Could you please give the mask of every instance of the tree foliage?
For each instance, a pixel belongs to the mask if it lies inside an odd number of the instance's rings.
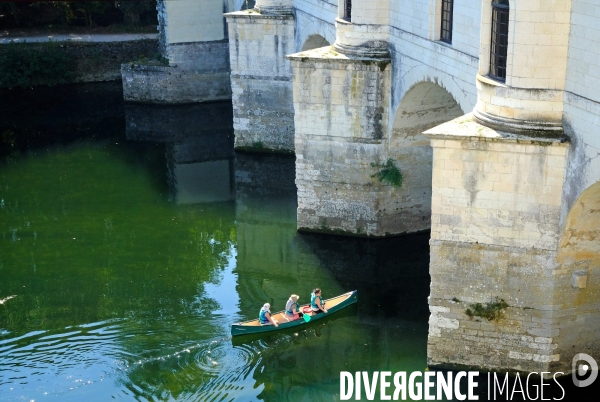
[[[71,55],[56,49],[57,44],[51,42],[35,48],[27,44],[17,44],[13,43],[5,46],[0,54],[0,87],[25,87],[39,85],[54,85],[69,82],[73,79],[76,69],[76,59]]]
[[[78,25],[94,26],[98,25],[105,26],[115,24],[123,24],[131,26],[152,25],[157,24],[156,9],[156,0],[133,0],[129,1],[116,1],[112,2],[102,1],[52,1],[30,2],[0,2],[0,28],[7,28],[24,26],[29,27],[45,26],[49,24]]]

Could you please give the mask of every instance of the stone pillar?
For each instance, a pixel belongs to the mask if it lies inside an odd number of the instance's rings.
[[[298,229],[343,234],[376,236],[385,234],[378,204],[381,193],[389,190],[389,185],[384,185],[371,177],[376,170],[371,163],[385,161],[384,137],[387,132],[390,74],[390,59],[352,58],[336,52],[330,46],[303,52],[289,56],[294,73],[294,100],[296,137],[296,184],[298,188]]]
[[[292,99],[292,76],[289,62],[284,56],[294,52],[294,20],[291,0],[263,0],[257,2],[254,9],[226,14],[229,29],[230,47],[232,98],[234,113],[235,148],[245,150],[252,150],[261,152],[270,151],[289,153],[294,153],[294,113]]]
[[[336,23],[336,40],[334,45],[301,52],[287,57],[292,61],[294,93],[296,162],[296,182],[298,189],[298,230],[304,230],[363,236],[382,236],[406,231],[387,224],[389,215],[381,205],[381,200],[389,193],[391,184],[379,182],[374,176],[381,168],[373,165],[387,161],[385,141],[388,133],[391,63],[389,56],[386,25],[389,21],[386,12],[390,5],[383,1],[377,3],[378,13],[372,12],[373,2],[354,4],[351,18],[344,14],[344,1],[338,3],[339,14]]]
[[[338,17],[335,22],[336,30],[336,40],[334,45],[334,49],[339,52],[349,56],[368,57],[381,57],[385,58],[389,56],[388,45],[388,32],[390,10],[388,1],[377,0],[352,2],[350,17],[347,14],[346,0],[338,0]]]
[[[490,36],[492,7],[489,1],[483,1],[480,70],[477,78],[478,100],[474,112],[426,131],[433,149],[432,216],[430,266],[431,282],[428,360],[431,365],[458,365],[494,370],[562,372],[569,375],[573,357],[579,353],[588,353],[598,359],[598,323],[600,319],[597,283],[586,291],[588,273],[598,271],[590,268],[598,254],[598,246],[588,247],[587,239],[597,236],[597,230],[586,226],[576,213],[566,224],[560,212],[565,202],[565,181],[568,159],[569,140],[563,134],[562,122],[563,96],[569,26],[570,0],[531,3],[510,2],[506,78],[490,75]]]
[[[157,0],[157,7],[159,23],[159,48],[162,59],[147,55],[147,60],[122,64],[122,73],[124,97],[126,101],[154,103],[187,103],[231,99],[229,56],[227,33],[223,16],[224,2],[219,0]]]
[[[524,134],[534,134],[543,132],[545,136],[562,136],[563,91],[565,87],[571,8],[571,0],[549,1],[518,3],[510,2],[508,30],[508,43],[506,59],[506,77],[504,81],[496,79],[491,75],[491,37],[493,10],[492,1],[482,1],[482,15],[479,72],[476,78],[478,98],[473,117],[482,124],[501,130]]]
[[[558,324],[562,317],[554,300],[555,280],[559,270],[556,258],[560,231],[559,218],[568,144],[549,138],[525,138],[479,125],[469,114],[425,132],[430,137],[433,150],[433,180],[430,266],[431,284],[430,307],[431,314],[428,347],[428,363],[434,365],[453,364],[490,369],[505,369],[527,371],[553,371],[566,368],[557,351]],[[477,312],[477,303],[498,315],[492,318]],[[503,299],[508,306],[491,305]]]

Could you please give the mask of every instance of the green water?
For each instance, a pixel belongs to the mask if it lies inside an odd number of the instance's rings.
[[[215,109],[125,109],[118,104],[104,115],[84,109],[75,117],[51,110],[48,118],[32,121],[5,114],[0,169],[0,300],[15,295],[0,306],[0,401],[75,401],[140,400],[159,401],[339,401],[340,371],[422,371],[426,365],[428,270],[428,234],[378,241],[300,234],[295,229],[294,158],[233,153],[231,128],[214,123]],[[248,339],[230,339],[230,323],[255,317],[265,301],[282,310],[289,295],[296,292],[307,303],[312,287],[322,287],[325,298],[358,288],[359,305],[306,330]],[[155,121],[165,110],[176,118],[183,128]],[[206,121],[196,119],[204,113],[213,117]]]

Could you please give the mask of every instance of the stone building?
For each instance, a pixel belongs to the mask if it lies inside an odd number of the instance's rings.
[[[214,14],[197,17],[218,25],[200,24],[197,32],[169,34],[182,29],[169,12],[192,0],[164,0],[159,3],[168,11],[162,21],[163,51],[174,68],[185,49],[218,55],[189,63],[197,81],[217,86],[227,60],[231,82],[217,91],[222,97],[231,90],[236,148],[295,153],[299,229],[360,236],[382,236],[431,230],[431,312],[428,355],[430,364],[454,364],[492,369],[571,372],[573,355],[585,352],[600,361],[600,95],[596,89],[600,87],[600,3],[589,0],[258,0],[252,9],[218,15],[216,4],[224,11],[240,10],[243,5],[213,0],[199,0]],[[402,172],[402,183],[381,181],[377,177],[386,170]],[[503,316],[489,322],[474,306],[479,305]],[[143,77],[124,71],[124,86]],[[189,8],[184,21],[194,21]]]

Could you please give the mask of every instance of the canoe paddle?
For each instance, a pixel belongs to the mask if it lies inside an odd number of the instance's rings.
[[[311,316],[305,313],[303,314],[303,318],[305,322],[309,322],[311,320]]]

